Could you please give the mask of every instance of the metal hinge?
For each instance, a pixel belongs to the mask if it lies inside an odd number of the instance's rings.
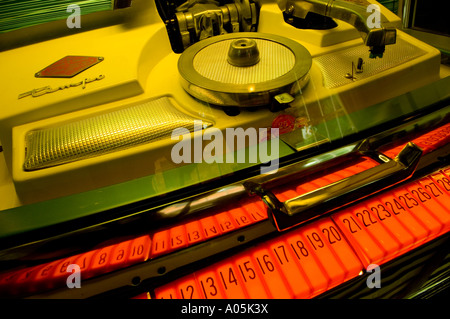
[[[183,50],[195,43],[203,39],[222,34],[240,32],[249,32],[256,31],[259,7],[251,0],[233,0],[221,7],[216,1],[208,0],[189,0],[176,8],[175,17],[170,23],[178,25],[178,35]]]

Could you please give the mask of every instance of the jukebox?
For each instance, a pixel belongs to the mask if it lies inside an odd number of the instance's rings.
[[[284,299],[332,298],[430,298],[446,291],[450,283],[448,232],[450,228],[450,69],[448,65],[450,31],[441,18],[431,19],[423,1],[393,1],[397,8],[372,0],[211,0],[53,1],[38,3],[31,1],[7,1],[0,4],[0,85],[1,89],[0,128],[0,297],[5,298]]]

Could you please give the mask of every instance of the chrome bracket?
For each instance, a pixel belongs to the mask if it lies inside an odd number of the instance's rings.
[[[175,15],[178,24],[182,45],[184,49],[201,40],[217,35],[239,32],[251,32],[256,31],[258,12],[256,4],[251,0],[234,0],[223,6],[219,6],[216,1],[208,0],[190,0],[177,7]]]

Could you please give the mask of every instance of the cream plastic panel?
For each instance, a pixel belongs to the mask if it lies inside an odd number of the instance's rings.
[[[135,28],[123,26],[112,26],[35,44],[0,53],[1,67],[12,76],[0,79],[0,84],[5,90],[4,102],[8,107],[2,109],[0,116],[0,138],[3,142],[5,161],[13,180],[18,195],[23,203],[29,203],[105,186],[178,167],[170,158],[170,152],[175,142],[169,139],[67,164],[30,172],[23,171],[25,151],[25,134],[30,130],[43,128],[117,109],[129,104],[163,96],[171,96],[182,111],[195,117],[210,119],[219,130],[234,127],[270,127],[276,116],[284,112],[274,113],[267,110],[244,111],[238,116],[226,116],[223,110],[195,101],[182,89],[177,68],[178,55],[171,51],[163,22],[154,21],[148,25],[142,24]],[[424,51],[423,55],[371,76],[331,89],[325,88],[321,71],[314,59],[325,54],[338,54],[342,50],[363,45],[362,41],[348,24],[340,22],[337,30],[320,31],[295,29],[284,22],[276,3],[264,2],[261,13],[259,31],[286,36],[298,41],[308,49],[313,57],[313,64],[310,72],[311,78],[302,95],[292,104],[293,108],[306,105],[314,109],[320,100],[338,94],[349,112],[378,103],[430,83],[439,79],[440,52],[400,31],[398,37]],[[74,78],[74,82],[84,78],[104,74],[104,80],[89,83],[84,90],[79,87],[62,90],[36,98],[28,97],[18,100],[18,94],[46,85],[59,86],[73,79],[37,79],[33,76],[36,71],[66,55],[74,54],[103,56],[105,60]],[[20,67],[13,68],[14,61],[24,61]],[[150,0],[150,13],[157,14]]]

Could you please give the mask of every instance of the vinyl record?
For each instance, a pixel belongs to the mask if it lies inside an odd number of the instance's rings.
[[[178,67],[183,88],[190,94],[201,101],[221,106],[256,107],[270,104],[277,95],[288,93],[292,96],[296,96],[309,80],[309,72],[312,62],[311,56],[307,49],[297,42],[277,35],[247,32],[236,34],[229,34],[212,37],[201,41],[187,48],[181,55],[178,62]]]

